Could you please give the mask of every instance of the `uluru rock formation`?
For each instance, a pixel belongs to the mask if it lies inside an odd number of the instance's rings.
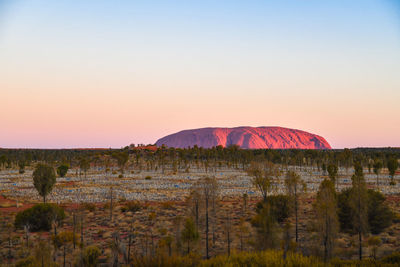
[[[180,132],[163,137],[156,142],[157,147],[164,145],[168,147],[181,148],[185,148],[192,147],[196,145],[199,147],[208,148],[219,146],[227,147],[231,145],[237,145],[241,148],[246,149],[265,149],[269,148],[274,149],[331,149],[330,145],[323,137],[303,131],[299,130],[280,127],[237,127],[233,128],[204,128],[180,131]]]

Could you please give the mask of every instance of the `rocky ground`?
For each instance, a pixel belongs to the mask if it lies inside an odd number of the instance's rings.
[[[114,191],[114,196],[121,199],[145,201],[181,201],[185,199],[191,186],[199,179],[205,176],[215,176],[219,183],[221,198],[242,196],[244,192],[251,196],[257,196],[258,192],[253,188],[250,177],[244,172],[240,170],[223,168],[206,172],[192,167],[190,173],[173,173],[167,170],[164,174],[159,171],[142,171],[126,170],[122,178],[118,178],[120,172],[114,171],[107,174],[101,168],[91,169],[87,174],[79,176],[77,170],[70,170],[66,177],[62,178],[58,177],[56,186],[48,197],[49,201],[58,203],[81,202],[103,202],[109,199],[110,186]],[[0,194],[17,201],[24,201],[25,199],[41,201],[32,183],[32,170],[28,168],[24,174],[19,174],[17,170],[0,170]],[[302,178],[306,183],[308,192],[316,192],[321,181],[326,175],[314,168],[298,168],[290,167],[300,174]],[[386,172],[379,175],[380,189],[384,194],[396,194],[400,192],[400,182],[393,186],[389,185],[389,176]],[[351,180],[352,170],[340,169],[338,190],[351,186]],[[368,173],[366,169],[365,178],[370,187],[376,187],[376,175]],[[276,192],[283,192],[283,186],[284,174],[276,182]]]

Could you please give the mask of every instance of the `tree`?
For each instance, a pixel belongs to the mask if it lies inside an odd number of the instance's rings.
[[[187,252],[189,255],[190,251],[190,244],[193,242],[197,241],[199,238],[199,234],[197,229],[194,223],[192,218],[187,218],[185,222],[184,228],[181,235],[182,235],[182,241],[187,243]]]
[[[17,229],[21,229],[25,227],[23,226],[29,225],[29,229],[33,232],[43,230],[47,231],[51,230],[52,224],[56,219],[60,224],[65,217],[64,210],[58,206],[54,204],[45,203],[41,203],[17,213],[15,219],[14,224]]]
[[[353,211],[353,225],[358,235],[359,247],[359,259],[362,260],[362,236],[367,232],[368,224],[368,198],[366,185],[362,168],[360,164],[356,163],[354,167],[355,171],[354,175],[352,177],[352,189],[350,195],[350,205]]]
[[[187,203],[190,209],[190,214],[191,212],[195,219],[196,228],[197,227],[199,227],[200,206],[201,202],[201,196],[198,189],[197,185],[195,185],[193,189],[192,189],[188,198],[187,199]]]
[[[338,176],[337,178],[338,172],[338,166],[333,164],[329,164],[331,165],[328,165],[327,169],[329,176],[329,177],[335,185],[336,182],[336,187],[338,190]]]
[[[209,218],[210,220],[209,213],[209,209],[210,201],[215,201],[216,198],[218,193],[218,184],[215,178],[206,177],[200,181],[197,186],[199,187],[200,193],[205,202],[205,217],[206,223],[205,227],[206,251],[206,257],[208,260],[209,256]]]
[[[372,190],[368,190],[368,219],[369,231],[373,234],[379,234],[385,230],[388,227],[392,225],[392,222],[395,217],[394,213],[392,211],[388,205],[385,201],[385,196],[380,192]]]
[[[86,177],[87,172],[90,168],[90,163],[89,159],[85,158],[81,158],[79,162],[79,164],[80,170],[84,172],[85,176],[86,179]]]
[[[326,261],[332,256],[332,252],[334,247],[334,243],[337,236],[339,226],[337,211],[337,206],[336,195],[334,185],[332,181],[325,179],[320,185],[315,204],[317,223],[318,229],[324,249],[324,261]]]
[[[394,185],[395,183],[394,179],[395,173],[398,167],[398,162],[396,158],[392,157],[387,162],[387,167],[389,171],[389,173],[391,177],[391,185]]]
[[[43,201],[45,204],[46,200],[46,196],[51,192],[53,187],[56,182],[56,177],[55,173],[54,168],[48,165],[42,164],[38,164],[35,169],[33,173],[33,183],[40,196],[44,197],[43,198]]]
[[[7,161],[7,157],[5,155],[1,155],[0,158],[0,164],[3,168],[4,166]]]
[[[279,229],[277,221],[274,215],[273,215],[270,203],[260,202],[260,207],[256,210],[257,214],[253,217],[251,221],[252,225],[256,228],[256,247],[261,250],[269,249],[273,249],[277,247],[278,243],[278,239]]]
[[[377,256],[378,247],[382,244],[381,239],[377,236],[371,236],[368,240],[368,246],[372,247],[371,250],[371,255],[374,260],[376,260]]]
[[[64,163],[62,164],[61,165],[57,167],[57,174],[61,177],[65,177],[66,173],[67,174],[69,167],[69,165]]]
[[[125,166],[129,159],[129,154],[126,152],[116,152],[112,154],[112,157],[117,160],[117,163],[120,169],[120,171],[122,175],[124,174],[124,170]]]
[[[373,172],[375,173],[376,177],[376,182],[378,188],[379,185],[379,175],[381,170],[383,166],[382,160],[381,162],[378,158],[377,160],[374,161],[373,168]]]
[[[295,216],[295,238],[296,244],[298,241],[298,204],[299,206],[298,195],[299,195],[301,191],[305,191],[306,185],[305,183],[297,173],[293,171],[289,171],[286,176],[285,183],[286,188],[287,192],[288,195],[291,200],[292,204],[291,206],[293,207]]]
[[[273,179],[278,178],[280,175],[279,169],[272,163],[268,161],[265,165],[257,162],[252,162],[251,165],[247,171],[248,175],[252,177],[252,182],[255,187],[260,191],[263,197],[264,203],[265,201],[266,203],[268,194],[272,191],[273,187],[272,185]]]
[[[83,259],[84,266],[93,267],[98,266],[98,259],[101,254],[101,253],[100,249],[96,246],[92,245],[85,248],[84,252]]]
[[[67,266],[66,265],[66,252],[68,244],[71,243],[74,239],[74,233],[69,231],[65,231],[60,233],[56,236],[54,236],[54,242],[57,247],[63,247],[63,267]]]
[[[392,222],[394,218],[394,214],[388,205],[385,201],[384,195],[380,192],[369,189],[367,192],[368,200],[367,202],[368,206],[368,230],[373,234],[380,234],[383,230],[392,225]],[[353,215],[355,212],[352,207],[350,202],[350,197],[352,194],[352,188],[344,190],[338,194],[339,219],[340,223],[340,227],[342,231],[353,234],[356,233],[356,228],[353,223]]]
[[[19,173],[21,174],[25,173],[25,166],[26,164],[25,159],[24,161],[23,159],[18,162],[19,169]]]

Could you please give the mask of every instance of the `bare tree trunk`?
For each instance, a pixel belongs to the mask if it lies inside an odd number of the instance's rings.
[[[66,265],[66,244],[64,244],[63,259],[63,267],[67,266]]]
[[[110,191],[110,222],[112,222],[113,212],[113,189],[111,186]]]
[[[76,245],[76,214],[74,211],[73,216],[73,248],[75,251]]]
[[[84,246],[83,233],[83,214],[81,211],[81,219],[80,217],[81,225],[81,266],[83,266],[83,250]]]
[[[298,242],[298,202],[296,188],[295,189],[295,240],[297,244]]]
[[[208,204],[209,200],[207,195],[206,198],[206,228],[206,258],[209,259],[209,237],[208,239],[209,231],[209,223],[208,208],[209,202]]]

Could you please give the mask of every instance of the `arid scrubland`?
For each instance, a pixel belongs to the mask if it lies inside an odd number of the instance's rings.
[[[285,150],[281,151],[265,150],[248,151],[234,148],[226,148],[177,150],[162,148],[152,151],[134,149],[94,151],[0,151],[0,262],[5,266],[42,266],[74,266],[187,266],[198,265],[229,266],[290,265],[311,266],[357,264],[357,260],[362,257],[363,264],[398,264],[400,245],[400,183],[396,182],[400,175],[389,165],[400,158],[399,150],[369,151],[350,150],[332,151]],[[49,167],[49,173],[37,171],[39,163]],[[54,172],[56,180],[53,185],[46,177]]]

